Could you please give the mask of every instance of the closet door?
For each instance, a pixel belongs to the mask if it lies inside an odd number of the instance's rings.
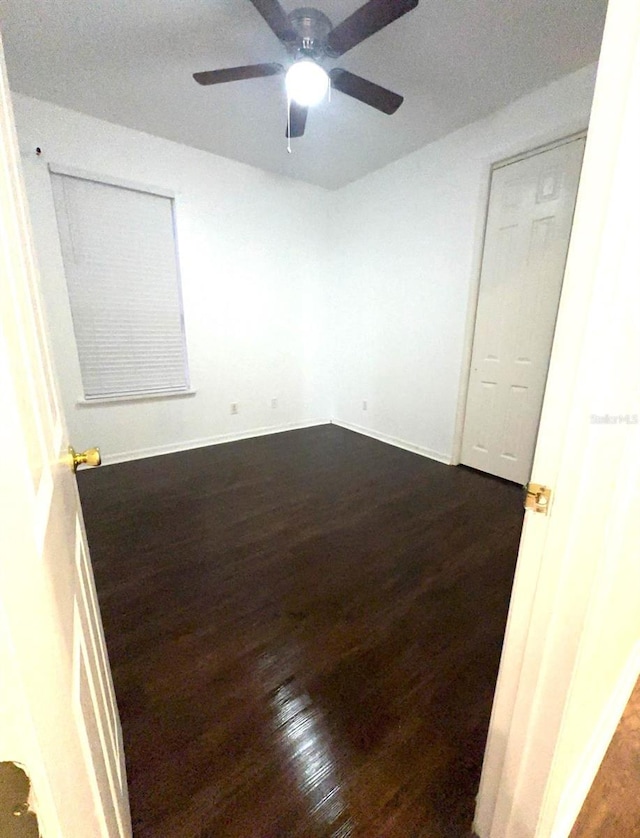
[[[529,479],[549,361],[584,148],[584,139],[577,139],[495,169],[492,176],[463,438],[461,463],[519,483],[526,483]]]

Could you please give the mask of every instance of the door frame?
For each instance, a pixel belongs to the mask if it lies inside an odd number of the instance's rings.
[[[474,265],[469,289],[463,347],[463,356],[459,384],[451,459],[450,464],[457,467],[461,461],[462,444],[470,382],[473,347],[480,289],[482,265],[484,255],[492,178],[494,171],[516,162],[527,159],[561,146],[587,137],[588,129],[584,128],[566,135],[552,139],[528,149],[488,163],[485,168],[482,191],[483,220],[478,243],[475,249]]]

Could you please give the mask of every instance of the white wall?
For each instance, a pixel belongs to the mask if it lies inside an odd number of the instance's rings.
[[[271,175],[244,165],[16,94],[15,109],[56,359],[71,438],[78,449],[99,442],[108,458],[153,452],[330,419],[449,462],[462,414],[460,398],[468,364],[491,163],[586,128],[596,72],[592,65],[516,101],[509,106],[335,192]],[[175,190],[188,343],[195,397],[104,406],[78,407],[82,391],[46,165],[48,161]],[[239,402],[239,415],[230,415],[230,402]],[[275,412],[270,405],[274,396],[280,403]],[[42,158],[34,155],[35,146],[43,148]]]
[[[466,375],[491,164],[587,127],[595,77],[595,64],[520,99],[490,117],[474,123],[338,191],[331,233],[332,250],[340,256],[334,262],[332,297],[333,342],[339,356],[339,370],[334,389],[333,419],[447,461],[452,457],[461,382]]]
[[[185,447],[202,442],[330,420],[326,368],[322,354],[326,304],[321,267],[329,193],[322,189],[269,174],[229,160],[105,122],[14,93],[14,105],[52,342],[70,436],[77,449],[99,443],[106,460]],[[176,214],[190,367],[195,396],[118,404],[78,406],[83,393],[67,296],[48,171],[48,161],[176,191]],[[230,402],[239,403],[239,415],[230,415]],[[278,398],[278,409],[271,408],[271,399]],[[34,155],[38,145],[43,155]]]

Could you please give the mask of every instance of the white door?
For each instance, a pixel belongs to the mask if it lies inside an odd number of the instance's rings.
[[[461,463],[522,484],[529,480],[558,306],[585,141],[578,139],[493,170],[492,177],[463,437]]]
[[[583,167],[532,474],[533,480],[553,488],[548,515],[526,512],[475,817],[475,831],[480,838],[567,838],[640,671],[640,384],[640,200],[640,5],[637,0],[609,0]],[[605,838],[619,836],[604,827],[598,834]]]
[[[0,761],[20,763],[32,781],[32,804],[44,838],[112,838],[131,835],[131,830],[121,734],[75,479],[69,464],[65,424],[59,406],[42,319],[37,276],[4,60],[0,43],[0,604]]]

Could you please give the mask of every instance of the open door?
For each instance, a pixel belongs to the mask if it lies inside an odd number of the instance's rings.
[[[67,433],[58,400],[41,312],[35,259],[3,54],[0,43],[0,428],[1,440],[0,475],[0,762],[18,763],[31,780],[31,807],[38,818],[41,835],[68,838],[132,836],[121,733],[77,490],[68,450]],[[16,808],[15,819],[27,814]]]
[[[640,4],[635,0],[610,0],[558,317],[532,472],[533,481],[552,488],[551,502],[541,511],[526,512],[475,817],[475,831],[482,838],[567,838],[640,672],[640,467],[640,392],[638,368],[640,357],[640,155]]]

